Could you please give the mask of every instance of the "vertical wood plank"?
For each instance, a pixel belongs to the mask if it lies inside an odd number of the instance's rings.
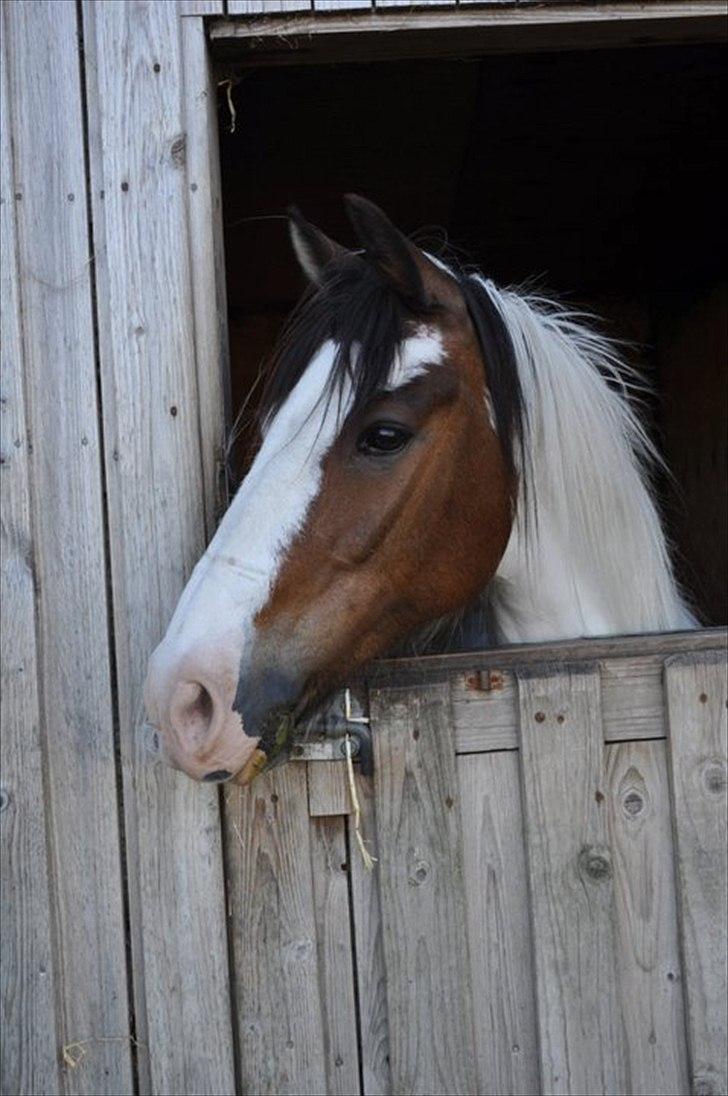
[[[521,760],[535,958],[542,1081],[542,1092],[579,1094],[629,1091],[616,983],[613,920],[613,875],[604,804],[603,742],[598,669],[573,665],[519,676]]]
[[[74,2],[11,3],[4,8],[13,146],[27,412],[32,446],[30,469],[35,545],[44,783],[34,788],[49,810],[57,1025],[60,1044],[81,1043],[82,1064],[63,1069],[62,1090],[71,1093],[119,1093],[131,1091],[132,1080],[108,629],[100,446],[91,286],[92,252],[89,238],[77,13]]]
[[[305,765],[289,764],[257,778],[249,789],[231,789],[225,810],[228,884],[234,963],[236,1014],[242,1091],[279,1096],[290,1093],[317,1096],[327,1091],[322,1017],[318,978],[316,933]]]
[[[346,839],[346,823],[343,817],[320,817],[311,821],[311,851],[318,953],[318,968],[321,991],[327,1084],[327,1096],[351,1096],[360,1092],[360,1078],[357,1030],[348,874],[350,869]]]
[[[370,692],[370,713],[375,751],[375,788],[379,859],[376,869],[379,877],[387,983],[392,1089],[398,1093],[472,1093],[477,1092],[470,978],[465,921],[462,844],[448,686],[438,685],[409,690],[378,688]]]
[[[216,88],[202,19],[187,18],[181,22],[184,130],[187,177],[187,204],[189,227],[195,350],[206,526],[208,540],[213,535],[219,518],[226,508],[225,473],[225,437],[230,418],[229,365],[226,294],[223,244]]]
[[[312,761],[307,764],[308,782],[309,810],[312,817],[318,817],[350,814],[351,807],[346,761]]]
[[[389,1034],[386,992],[386,982],[378,872],[376,864],[372,873],[366,870],[357,846],[353,821],[350,815],[346,822],[350,855],[351,893],[354,928],[361,1053],[362,1086],[365,1096],[388,1096],[392,1090],[389,1051]],[[354,772],[361,812],[361,831],[370,854],[379,861],[373,780]]]
[[[19,1093],[55,1093],[59,1088],[52,952],[52,926],[47,859],[45,802],[42,793],[42,758],[35,616],[34,552],[30,489],[30,456],[22,373],[24,361],[22,341],[15,208],[16,204],[10,132],[7,38],[4,26],[0,46],[0,173],[0,294],[3,304],[3,331],[0,343],[0,420],[2,432],[0,590],[3,618],[0,640],[2,683],[0,694],[0,772],[0,872],[2,876],[2,963],[0,967],[0,1025],[3,1031],[1,1065],[3,1091]],[[5,19],[5,3],[0,18]]]
[[[613,856],[620,1002],[624,1023],[631,1094],[681,1094],[689,1091],[682,986],[678,938],[667,763],[664,741],[614,743],[606,748],[606,794]]]
[[[99,330],[121,744],[123,762],[136,1020],[140,1043],[141,1091],[221,1094],[235,1091],[219,809],[216,789],[199,786],[147,758],[139,732],[144,719],[142,691],[148,655],[163,633],[185,582],[205,543],[205,500],[195,334],[189,208],[190,183],[185,132],[195,101],[183,75],[185,23],[174,4],[86,2],[83,6]],[[194,180],[200,188],[210,185],[201,162]],[[215,285],[198,290],[215,301]]]
[[[727,684],[725,652],[719,651],[692,656],[676,656],[666,662],[666,693],[668,710],[670,775],[673,794],[675,845],[677,877],[692,1092],[715,1096],[726,1091],[728,1082],[726,1075],[728,1012],[726,941],[728,931],[726,901],[726,786],[728,729],[726,725]]]
[[[465,883],[475,1016],[478,1092],[483,1094],[538,1093],[540,1083],[531,934],[518,758],[516,751],[460,756],[457,761],[464,843]]]

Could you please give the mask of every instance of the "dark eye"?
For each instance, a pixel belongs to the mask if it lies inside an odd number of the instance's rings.
[[[397,453],[404,449],[412,437],[412,432],[404,427],[393,423],[379,422],[369,426],[362,432],[357,441],[357,449],[363,454],[372,456],[389,455]]]

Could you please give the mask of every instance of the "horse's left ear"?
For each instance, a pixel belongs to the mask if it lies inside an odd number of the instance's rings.
[[[459,296],[454,279],[432,262],[423,251],[406,238],[378,206],[357,194],[346,194],[345,199],[347,211],[357,236],[365,251],[365,256],[392,287],[405,304],[415,312],[426,310],[434,304],[454,305]]]
[[[322,283],[326,267],[332,262],[349,254],[346,248],[331,239],[319,229],[304,218],[296,207],[292,206],[288,208],[290,236],[294,251],[301,267],[310,281],[317,285]]]

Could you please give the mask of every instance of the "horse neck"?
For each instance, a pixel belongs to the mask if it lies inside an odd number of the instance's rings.
[[[607,341],[567,316],[513,293],[498,291],[489,284],[489,289],[512,339],[526,409],[525,454],[521,470],[521,488],[510,542],[487,594],[498,640],[508,642],[544,641],[570,637],[671,630],[695,626],[695,620],[682,600],[673,577],[666,542],[645,474],[645,465],[655,454],[624,393],[633,380]],[[606,382],[605,373],[618,383],[617,390]]]

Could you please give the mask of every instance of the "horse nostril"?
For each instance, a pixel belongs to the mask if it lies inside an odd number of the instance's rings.
[[[176,733],[189,743],[201,746],[207,738],[213,721],[215,705],[212,695],[200,682],[186,681],[179,684],[176,689],[172,701],[170,712],[171,721]]]
[[[223,769],[210,772],[203,776],[203,781],[208,782],[222,782],[232,778],[232,773],[227,770]]]

